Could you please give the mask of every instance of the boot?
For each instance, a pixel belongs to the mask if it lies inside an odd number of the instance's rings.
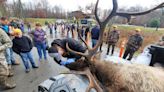
[[[9,69],[9,73],[8,77],[11,77],[15,74],[12,72],[11,66],[12,65],[8,65]]]
[[[16,87],[16,84],[14,82],[13,84],[7,83],[7,76],[1,76],[0,78],[1,82],[0,80],[1,83],[0,83],[3,89],[12,89]]]
[[[4,85],[4,89],[12,89],[16,87],[16,84],[15,83],[11,84],[7,83]]]

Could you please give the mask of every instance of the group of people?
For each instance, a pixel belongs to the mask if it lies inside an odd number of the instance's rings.
[[[70,48],[71,49],[75,51],[85,53],[87,49],[86,48],[86,47],[81,44],[77,39],[71,38],[65,38],[63,39],[55,39],[51,44],[51,46],[48,51],[49,55],[53,58],[54,58],[54,62],[55,61],[60,65],[65,66],[70,69],[75,70],[71,68],[79,67],[83,67],[81,66],[76,66],[76,64],[74,64],[77,60],[77,63],[80,58],[81,60],[81,56],[78,55],[70,52],[68,50],[66,47],[67,43]],[[140,32],[142,30],[138,29],[135,29],[133,34],[130,37],[129,35],[129,40],[128,40],[126,45],[126,49],[124,53],[123,58],[126,59],[129,54],[128,60],[131,60],[134,54],[141,46],[143,42],[143,38]],[[120,31],[117,30],[117,26],[113,26],[113,30],[106,34],[108,36],[104,36],[108,39],[106,41],[108,45],[107,51],[107,55],[108,55],[110,50],[110,46],[112,46],[111,56],[112,55],[114,54],[114,50],[116,45],[119,40],[120,36]],[[83,34],[87,32],[87,34],[85,37],[87,41],[87,35],[89,35],[90,33],[91,37],[92,47],[94,48],[95,44],[96,45],[100,35],[100,30],[99,26],[95,25],[90,32],[90,28],[88,27],[82,27],[80,32],[82,37],[83,37]],[[68,59],[63,59],[63,57],[67,58]],[[101,48],[102,44],[100,47]],[[73,66],[75,67],[70,67]],[[84,29],[86,28],[86,30]]]
[[[47,54],[46,49],[48,45],[47,43],[47,39],[46,32],[42,29],[42,25],[39,23],[37,23],[36,22],[34,31],[32,31],[28,32],[31,37],[26,36],[24,35],[24,31],[25,30],[21,29],[20,24],[16,21],[15,20],[9,21],[10,20],[6,17],[1,17],[0,20],[0,59],[0,88],[9,89],[16,87],[16,84],[14,83],[9,83],[7,82],[8,78],[13,76],[14,75],[12,71],[12,65],[18,65],[20,64],[13,55],[13,51],[14,52],[19,55],[22,60],[23,63],[25,68],[25,72],[28,73],[30,72],[30,67],[29,63],[31,63],[32,68],[35,69],[39,67],[34,60],[34,57],[31,52],[34,46],[37,48],[38,54],[38,62],[41,62],[44,55],[44,61],[47,61]],[[30,28],[29,26],[28,28]]]
[[[131,60],[132,59],[135,52],[142,46],[143,40],[143,36],[142,36],[140,31],[142,30],[139,29],[135,29],[133,34],[130,36],[129,37],[126,45],[126,49],[124,53],[123,58],[126,59],[129,54],[129,56],[127,60]],[[113,26],[113,30],[108,32],[105,32],[104,35],[103,39],[105,39],[105,41],[107,44],[107,53],[105,54],[109,55],[110,49],[110,47],[112,47],[111,54],[112,56],[114,53],[115,47],[117,44],[120,38],[120,32],[121,31],[117,30],[117,26]],[[99,38],[100,28],[98,26],[94,26],[96,27],[92,28],[91,33],[92,42],[92,46],[93,48],[96,44]],[[102,46],[102,44],[100,47],[100,51]]]

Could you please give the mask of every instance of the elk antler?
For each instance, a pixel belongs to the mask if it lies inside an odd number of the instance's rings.
[[[89,81],[89,87],[87,87],[86,92],[91,92],[89,91],[93,88],[95,88],[97,92],[103,92],[102,88],[100,87],[96,81],[88,68],[83,71],[72,71],[65,73],[62,74],[72,74],[85,75],[88,77]]]
[[[70,50],[69,46],[67,42],[66,45],[67,50],[71,52],[82,56],[86,57],[88,56],[84,53],[78,52],[71,49]]]
[[[160,4],[153,8],[143,12],[129,13],[117,12],[116,15],[117,16],[125,17],[126,18],[130,21],[131,16],[137,16],[147,14],[157,9],[164,7],[164,2]]]
[[[88,49],[90,49],[89,45],[88,45],[81,35],[80,31],[78,29],[78,34],[80,38],[87,48]]]

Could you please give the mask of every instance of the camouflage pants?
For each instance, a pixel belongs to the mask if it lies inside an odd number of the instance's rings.
[[[7,76],[0,76],[0,87],[6,86],[5,85],[7,80]]]
[[[9,73],[8,69],[9,68],[4,65],[0,63],[0,86],[4,86],[6,83],[7,77]]]

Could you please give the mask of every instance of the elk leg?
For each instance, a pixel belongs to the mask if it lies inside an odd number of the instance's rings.
[[[94,78],[89,69],[87,69],[83,71],[71,71],[67,73],[63,73],[66,74],[73,74],[84,75],[88,77],[89,81],[89,86],[86,90],[86,92],[91,92],[89,91],[93,88],[95,88],[97,92],[103,92],[102,88],[98,85]]]

